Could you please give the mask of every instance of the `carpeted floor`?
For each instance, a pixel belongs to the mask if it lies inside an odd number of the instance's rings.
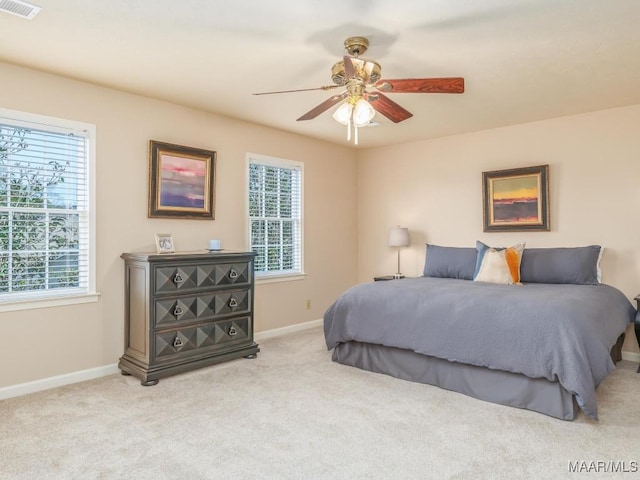
[[[636,478],[640,476],[640,374],[634,373],[637,365],[623,361],[598,389],[599,423],[580,414],[574,422],[567,422],[528,411],[491,404],[431,386],[412,383],[332,363],[320,327],[263,341],[257,360],[242,359],[161,380],[158,386],[143,388],[135,378],[115,375],[0,402],[0,479],[139,479],[453,479]],[[615,468],[619,473],[602,473]],[[569,472],[577,467],[582,473]]]

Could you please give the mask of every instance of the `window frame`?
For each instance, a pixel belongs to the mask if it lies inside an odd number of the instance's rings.
[[[0,118],[13,126],[28,128],[37,128],[54,133],[69,133],[70,130],[83,133],[87,143],[86,176],[88,190],[87,195],[88,233],[87,246],[88,250],[87,267],[87,287],[85,292],[80,292],[76,289],[56,289],[41,291],[26,291],[0,299],[0,312],[4,312],[96,302],[99,296],[96,290],[96,176],[95,172],[96,158],[96,126],[92,124],[55,117],[8,109],[0,107]]]
[[[283,271],[269,272],[255,271],[255,277],[256,283],[267,283],[302,280],[306,277],[304,266],[304,163],[296,161],[260,154],[250,153],[246,153],[246,166],[245,179],[246,231],[245,236],[247,244],[247,251],[252,251],[251,240],[251,223],[249,193],[250,164],[255,164],[288,169],[297,169],[299,172],[299,186],[300,194],[299,205],[300,209],[299,228],[300,235],[299,246],[299,271],[293,272],[283,273]]]

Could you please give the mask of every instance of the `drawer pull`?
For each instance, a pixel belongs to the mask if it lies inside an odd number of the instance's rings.
[[[173,279],[174,284],[175,284],[178,286],[182,283],[184,282],[184,278],[178,273],[176,273]]]
[[[236,279],[238,277],[238,273],[235,269],[231,269],[229,272],[229,278],[234,279]]]
[[[177,335],[176,336],[174,339],[173,344],[174,349],[175,348],[179,348],[183,346],[184,344],[184,343],[181,337]]]
[[[176,304],[173,313],[175,317],[178,317],[184,314],[184,310],[182,308],[179,304]]]
[[[237,298],[231,297],[228,303],[229,307],[234,308],[238,306],[238,303],[236,299]]]
[[[237,331],[235,327],[233,326],[231,326],[228,331],[229,336],[235,336],[237,333]]]

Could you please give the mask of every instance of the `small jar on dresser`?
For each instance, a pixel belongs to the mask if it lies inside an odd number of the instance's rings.
[[[120,359],[118,366],[123,374],[138,377],[144,386],[155,385],[161,378],[240,357],[255,358],[260,349],[253,339],[254,253],[221,251],[202,253],[196,252],[165,254],[143,253],[125,253],[121,255],[125,262],[125,337],[124,354]]]

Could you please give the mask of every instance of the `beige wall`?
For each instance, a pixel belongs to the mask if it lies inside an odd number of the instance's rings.
[[[396,252],[385,245],[389,227],[399,224],[410,228],[412,246],[401,251],[403,273],[410,276],[420,275],[424,266],[426,242],[452,246],[474,246],[477,239],[496,246],[524,241],[530,246],[572,246],[600,244],[607,248],[602,261],[604,282],[618,287],[631,299],[640,292],[640,223],[636,217],[640,209],[640,105],[420,142],[360,151],[358,157],[358,197],[359,281],[369,281],[373,275],[390,274],[396,271]],[[550,232],[483,233],[481,171],[550,164]],[[624,349],[628,351],[639,351],[630,327]]]
[[[0,350],[0,387],[116,363],[123,351],[123,264],[119,254],[126,251],[154,250],[154,233],[172,233],[178,250],[204,249],[209,238],[221,238],[224,248],[245,250],[245,189],[246,153],[251,152],[304,162],[305,176],[305,268],[308,275],[305,280],[257,285],[255,327],[258,332],[318,319],[338,294],[356,281],[357,230],[356,217],[356,158],[353,150],[292,134],[146,98],[0,63],[0,107],[91,123],[97,125],[97,288],[101,295],[98,303],[0,313],[0,328],[3,340]],[[216,221],[148,219],[147,213],[148,144],[150,139],[209,149],[217,151]],[[306,308],[306,301],[311,299],[311,309]]]
[[[373,275],[394,273],[396,252],[385,245],[389,227],[398,224],[411,228],[412,246],[402,251],[402,271],[408,275],[420,275],[424,262],[424,242],[472,247],[477,239],[496,245],[525,240],[529,246],[566,246],[599,243],[608,249],[603,259],[604,281],[620,288],[630,298],[640,291],[640,252],[637,247],[640,229],[634,215],[640,208],[640,134],[640,106],[636,106],[403,145],[358,151],[188,108],[0,63],[0,107],[94,123],[97,127],[97,284],[101,297],[97,303],[72,306],[0,313],[3,347],[0,351],[0,387],[16,384],[115,363],[123,351],[123,266],[119,255],[125,251],[153,249],[153,233],[172,232],[178,249],[202,249],[209,238],[220,238],[225,248],[245,249],[245,153],[252,152],[300,161],[305,164],[305,280],[256,286],[256,332],[321,318],[325,308],[345,289],[358,281],[369,281]],[[152,139],[218,151],[216,221],[147,219],[148,142]],[[482,232],[481,171],[549,163],[552,232],[486,234]],[[625,350],[638,351],[630,328]]]

